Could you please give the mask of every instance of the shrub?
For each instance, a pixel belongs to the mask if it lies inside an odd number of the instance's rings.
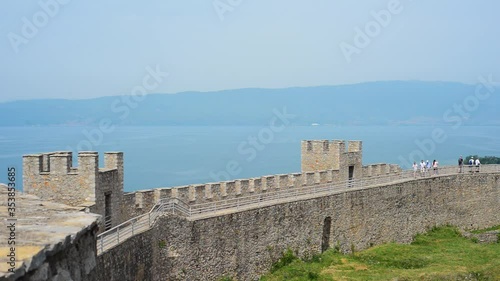
[[[278,262],[273,265],[272,268],[271,272],[274,272],[290,264],[294,261],[298,259],[294,254],[292,250],[291,249],[287,249],[287,251],[283,253],[283,255]]]

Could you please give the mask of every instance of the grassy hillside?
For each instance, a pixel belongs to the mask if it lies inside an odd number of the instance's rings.
[[[448,227],[434,229],[426,234],[418,235],[411,245],[389,244],[379,246],[351,255],[342,255],[334,250],[330,250],[319,256],[305,262],[295,258],[288,253],[282,261],[274,266],[273,272],[261,278],[262,281],[297,280],[391,280],[500,280],[500,244],[477,244],[477,240],[464,238],[460,234],[456,229]],[[499,226],[491,229],[500,229]]]

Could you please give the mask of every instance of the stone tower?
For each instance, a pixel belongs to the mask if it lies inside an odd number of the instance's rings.
[[[121,207],[121,202],[123,194],[123,179],[124,175],[123,162],[123,152],[109,152],[104,155],[105,168],[99,168],[99,156],[97,152],[79,152],[78,157],[78,167],[72,167],[72,153],[64,151],[48,153],[27,155],[23,156],[23,184],[25,193],[35,195],[45,200],[49,200],[84,209],[88,207],[93,212],[103,216],[104,230],[117,225],[122,222]]]
[[[349,141],[347,147],[345,141],[337,140],[330,141],[326,140],[308,140],[306,141],[302,141],[301,148],[301,166],[302,172],[310,172],[332,170],[338,170],[342,180],[354,179],[362,177],[362,141]]]

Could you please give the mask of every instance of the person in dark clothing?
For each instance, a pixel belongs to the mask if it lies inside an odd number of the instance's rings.
[[[458,158],[459,173],[463,173],[463,158],[461,155],[459,159]]]

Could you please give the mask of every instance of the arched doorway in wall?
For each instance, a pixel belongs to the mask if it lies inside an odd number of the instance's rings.
[[[324,252],[330,248],[330,244],[331,226],[331,217],[326,217],[324,220],[323,228],[322,243],[321,247],[321,251]]]

